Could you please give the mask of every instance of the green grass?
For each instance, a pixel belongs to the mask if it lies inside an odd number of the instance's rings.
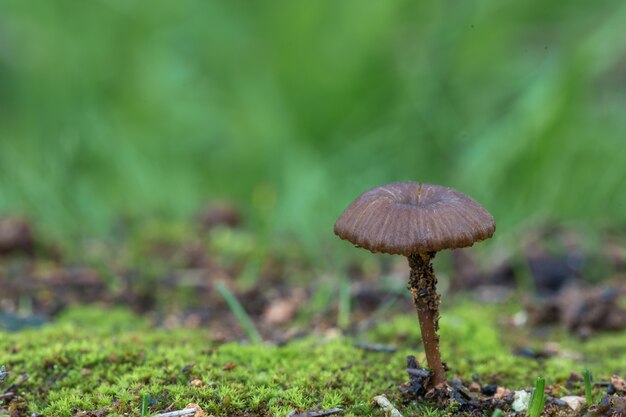
[[[592,404],[593,404],[593,393],[591,383],[591,375],[590,371],[586,369],[583,373],[584,382],[585,390],[585,395],[586,403],[588,406]]]
[[[147,417],[147,412],[148,400],[149,398],[147,394],[143,394],[142,397],[141,416],[142,417]]]
[[[180,410],[193,401],[213,415],[286,415],[292,410],[340,407],[346,410],[345,416],[374,416],[380,413],[371,406],[371,397],[384,393],[405,416],[429,411],[430,415],[441,416],[445,411],[414,403],[405,404],[400,398],[396,386],[407,379],[405,357],[409,354],[423,355],[416,342],[419,332],[416,320],[412,315],[402,315],[380,324],[363,336],[375,343],[395,343],[399,348],[395,354],[368,352],[355,348],[349,338],[315,336],[293,341],[282,347],[263,345],[219,344],[212,340],[210,332],[203,330],[162,330],[150,328],[144,321],[120,310],[112,314],[92,308],[80,308],[69,312],[56,323],[39,329],[0,335],[0,363],[5,364],[14,379],[25,373],[31,378],[21,388],[31,411],[60,417],[73,415],[75,410],[93,410],[107,408],[112,415],[141,415],[143,394],[148,396],[148,414],[154,414],[170,407]],[[541,375],[565,395],[564,383],[571,372],[580,368],[580,360],[567,357],[550,358],[543,363],[511,354],[512,341],[506,330],[497,325],[496,307],[462,303],[443,312],[441,323],[442,355],[454,374],[469,380],[476,374],[482,384],[496,383],[515,389],[527,388],[528,381]],[[626,341],[625,333],[607,334],[583,343],[556,334],[564,350],[575,350],[584,356],[583,363],[601,380],[626,371],[624,358],[616,354]],[[204,383],[198,388],[189,382],[198,378]],[[584,386],[574,386],[574,393],[584,394]]]
[[[261,343],[262,339],[254,324],[245,310],[234,294],[233,294],[223,282],[217,282],[215,288],[226,302],[230,310],[237,320],[245,332],[249,340],[254,343]]]
[[[499,225],[498,239],[511,239],[532,220],[547,218],[582,220],[589,224],[626,220],[624,185],[626,105],[621,69],[626,43],[613,41],[625,37],[626,6],[620,1],[551,3],[537,0],[508,5],[496,0],[453,2],[351,0],[304,2],[155,1],[147,8],[140,3],[106,0],[76,4],[67,0],[30,3],[8,0],[0,2],[0,209],[30,215],[47,233],[68,238],[104,234],[132,219],[179,218],[193,214],[210,198],[232,198],[240,204],[254,230],[267,238],[286,231],[318,247],[320,240],[330,239],[331,225],[339,213],[358,193],[384,182],[409,179],[445,184],[459,188],[485,204],[494,213]]]
[[[544,409],[545,403],[547,398],[544,391],[546,382],[543,377],[538,377],[531,395],[531,397],[528,408],[527,415],[529,417],[540,417]]]

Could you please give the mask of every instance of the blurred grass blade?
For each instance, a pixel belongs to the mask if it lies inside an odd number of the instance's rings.
[[[339,295],[338,318],[338,326],[343,330],[347,329],[350,324],[350,310],[351,308],[350,283],[348,279],[344,277],[340,281]]]
[[[249,340],[253,343],[258,344],[262,343],[262,339],[254,324],[245,310],[231,291],[221,282],[217,282],[215,287],[222,297],[223,297],[231,311],[236,318],[246,334]]]
[[[585,396],[587,404],[587,406],[591,406],[593,400],[591,382],[592,377],[591,376],[591,372],[587,369],[586,368],[583,372],[585,391]]]

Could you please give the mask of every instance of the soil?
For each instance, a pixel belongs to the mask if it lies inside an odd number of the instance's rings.
[[[209,249],[212,237],[211,230],[222,227],[241,228],[241,217],[235,208],[224,202],[205,209],[189,229],[195,231],[184,239],[169,241],[159,238],[150,238],[142,242],[140,257],[148,259],[117,261],[119,251],[132,250],[123,242],[117,250],[105,242],[89,243],[107,248],[94,260],[81,264],[76,257],[64,256],[56,243],[43,241],[37,234],[34,226],[20,218],[10,217],[0,220],[0,327],[11,330],[44,323],[69,306],[82,303],[129,306],[136,312],[148,316],[157,324],[166,326],[209,327],[223,340],[240,340],[243,336],[228,306],[214,288],[216,282],[224,282],[239,300],[266,340],[280,342],[304,331],[325,331],[335,326],[336,305],[329,303],[311,314],[306,324],[298,323],[303,307],[310,304],[319,287],[311,265],[301,257],[287,257],[279,253],[266,253],[256,269],[259,278],[244,286],[239,278],[252,263],[248,254],[233,260]],[[454,251],[452,256],[454,271],[451,282],[451,292],[470,291],[497,301],[495,294],[510,294],[521,280],[519,260],[525,258],[535,286],[535,295],[527,298],[526,305],[530,323],[534,325],[559,324],[583,337],[589,337],[593,332],[626,328],[626,312],[619,302],[626,289],[620,278],[626,274],[626,257],[614,235],[607,237],[603,253],[587,253],[575,244],[577,236],[571,231],[553,226],[531,232],[524,239],[527,250],[482,270],[467,251]],[[395,294],[381,287],[379,277],[373,276],[359,264],[351,264],[344,273],[351,277],[350,292],[352,328],[362,328],[376,311],[386,304],[394,304],[395,309],[404,311],[411,306],[408,294]],[[611,265],[600,285],[592,285],[580,277],[587,266],[601,263]],[[555,240],[562,243],[556,252],[542,248]],[[382,273],[390,268],[385,258],[378,270]],[[294,283],[293,275],[305,276],[304,280]],[[82,253],[91,249],[83,247],[76,251]]]
[[[481,384],[477,378],[467,381],[455,378],[443,386],[431,387],[432,372],[425,368],[420,366],[414,356],[408,356],[407,361],[407,372],[409,380],[399,387],[405,402],[414,401],[436,403],[441,409],[453,407],[462,415],[480,417],[493,414],[497,410],[503,410],[511,413],[516,394],[513,389],[493,384]],[[626,381],[614,375],[608,383],[598,383],[606,386],[607,395],[602,396],[599,402],[590,406],[584,406],[584,398],[573,396],[564,396],[558,397],[552,396],[553,392],[561,392],[560,388],[548,386],[545,390],[546,402],[542,417],[556,417],[582,415],[586,417],[626,417]],[[583,383],[583,377],[573,372],[567,383],[570,389]],[[576,411],[564,399],[575,398],[580,400],[581,407]]]

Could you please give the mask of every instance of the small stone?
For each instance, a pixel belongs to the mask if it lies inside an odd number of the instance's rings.
[[[481,391],[481,387],[480,384],[474,381],[469,384],[469,390],[472,392],[479,392]]]
[[[584,381],[584,377],[580,374],[576,372],[571,372],[569,377],[568,380],[568,381],[575,382],[582,382]]]
[[[555,342],[545,342],[543,346],[543,354],[548,357],[560,356],[562,352],[560,344]]]
[[[200,315],[196,313],[191,313],[193,314],[190,314],[184,318],[183,323],[184,327],[193,329],[198,328],[202,325],[202,319]]]
[[[196,410],[195,414],[193,414],[193,417],[207,417],[207,415],[198,404],[193,403],[189,403],[185,408],[185,409],[189,409],[192,408]]]
[[[519,412],[527,410],[529,405],[530,401],[531,394],[529,392],[522,390],[518,391],[515,391],[512,405],[511,406],[514,411]]]
[[[341,329],[333,327],[331,327],[324,332],[325,337],[332,340],[332,339],[336,339],[342,336],[342,332]]]
[[[269,324],[275,325],[284,324],[292,320],[297,311],[297,308],[299,304],[299,300],[294,298],[286,298],[284,299],[279,299],[274,301],[267,306],[263,314],[263,320]]]
[[[613,385],[613,386],[617,392],[626,392],[626,381],[618,376],[617,375],[613,375],[610,380],[611,385]]]
[[[85,368],[83,368],[80,373],[82,374],[80,375],[84,377],[87,376],[92,372],[89,369]]]
[[[511,395],[511,390],[509,389],[498,386],[494,394],[494,398],[498,399],[502,399],[507,397]]]
[[[615,386],[610,383],[609,383],[607,387],[607,394],[610,395],[616,394],[617,390],[616,390]]]
[[[494,384],[489,384],[482,387],[481,388],[481,393],[487,396],[493,396],[497,392],[498,386]]]
[[[565,396],[560,398],[560,400],[564,401],[573,411],[577,411],[580,410],[585,403],[586,401],[584,397],[578,396]]]
[[[528,321],[528,315],[526,311],[522,310],[513,315],[512,320],[512,324],[516,327],[521,327],[525,325]]]
[[[199,379],[195,379],[190,382],[192,386],[197,387],[201,387],[203,385],[203,381]]]

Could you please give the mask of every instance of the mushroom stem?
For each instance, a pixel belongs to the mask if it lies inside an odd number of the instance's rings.
[[[432,379],[432,385],[435,387],[446,382],[445,373],[441,360],[439,348],[439,337],[437,333],[438,329],[440,296],[436,293],[436,286],[437,280],[433,270],[431,260],[435,257],[435,252],[430,252],[426,253],[408,255],[408,260],[411,271],[408,288],[412,293],[414,303],[416,307],[420,325],[422,339],[428,366],[431,368],[433,374]]]

